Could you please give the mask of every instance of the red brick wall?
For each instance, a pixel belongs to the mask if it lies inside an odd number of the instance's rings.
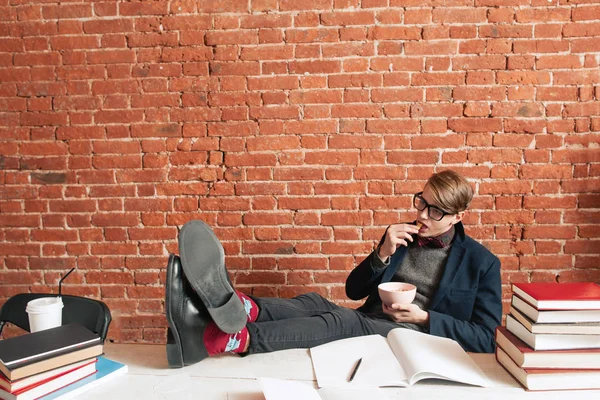
[[[177,252],[177,227],[196,217],[213,226],[227,251],[227,262],[237,285],[258,295],[289,296],[313,289],[341,303],[344,299],[343,283],[348,271],[370,251],[388,223],[411,219],[411,196],[432,172],[451,167],[471,178],[478,194],[466,222],[468,232],[502,258],[506,300],[511,280],[599,281],[600,135],[600,0],[391,0],[61,1],[0,0],[0,263],[1,299],[22,291],[56,292],[59,277],[74,266],[63,292],[102,298],[111,308],[115,319],[109,336],[116,341],[165,341],[164,286],[167,253]]]

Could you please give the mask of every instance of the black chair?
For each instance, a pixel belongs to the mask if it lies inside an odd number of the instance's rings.
[[[101,301],[78,296],[66,295],[61,295],[63,304],[62,317],[62,324],[75,323],[79,323],[100,336],[104,343],[112,317],[108,306]],[[0,310],[0,333],[7,322],[11,323],[26,331],[30,331],[29,319],[26,310],[27,303],[32,300],[43,297],[55,296],[56,295],[41,293],[20,293],[9,298]]]

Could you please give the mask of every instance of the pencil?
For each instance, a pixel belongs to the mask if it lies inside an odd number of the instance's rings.
[[[353,370],[349,379],[349,382],[351,382],[354,378],[362,361],[362,356],[357,362]]]

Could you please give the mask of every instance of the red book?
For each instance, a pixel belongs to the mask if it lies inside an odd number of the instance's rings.
[[[86,364],[56,377],[49,378],[44,381],[38,382],[30,386],[11,392],[0,389],[0,398],[6,400],[33,400],[47,395],[73,383],[96,373],[96,362],[94,360]]]
[[[501,326],[496,328],[496,342],[510,357],[518,367],[526,368],[551,369],[598,369],[600,373],[600,349],[555,350],[534,350],[504,327]]]
[[[567,283],[543,282],[537,282],[533,283],[513,283],[512,288],[513,292],[532,305],[539,310],[579,310],[600,309],[600,285],[591,282]]]
[[[595,389],[600,389],[600,370],[572,369],[546,369],[524,368],[519,367],[507,354],[499,345],[496,349],[496,360],[501,365],[524,387],[528,390],[533,391],[556,390]]]

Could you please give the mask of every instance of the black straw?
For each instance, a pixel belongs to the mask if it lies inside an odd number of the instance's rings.
[[[65,280],[75,269],[75,267],[74,267],[65,275],[60,279],[59,284],[59,291],[58,295],[60,296],[61,295],[62,285],[63,280]]]

